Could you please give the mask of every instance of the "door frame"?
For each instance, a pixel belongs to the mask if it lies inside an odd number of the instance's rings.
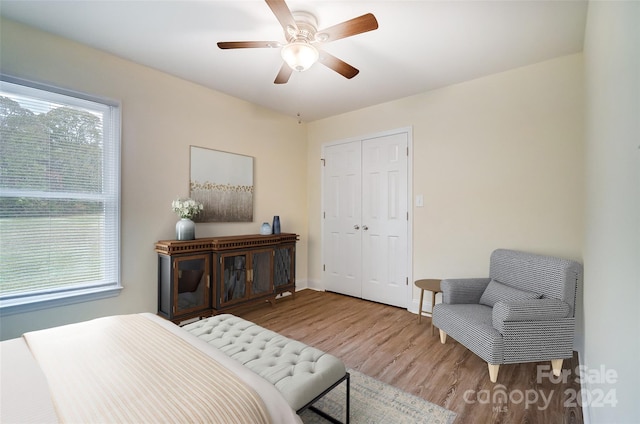
[[[320,218],[321,264],[325,264],[325,259],[324,255],[325,247],[325,221],[323,217],[323,213],[325,209],[324,189],[325,173],[324,160],[325,162],[325,151],[327,147],[357,141],[399,134],[407,134],[408,151],[407,162],[407,209],[408,213],[407,228],[407,291],[406,308],[409,312],[413,304],[413,221],[414,217],[413,198],[413,130],[411,126],[407,126],[385,131],[373,133],[322,143],[321,148],[320,169],[321,167],[320,190],[321,195],[320,204]],[[324,283],[324,274],[325,270],[323,268],[322,273],[322,289],[325,290]]]

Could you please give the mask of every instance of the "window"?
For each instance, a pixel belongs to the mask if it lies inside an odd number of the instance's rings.
[[[121,289],[119,278],[120,130],[120,107],[115,102],[24,81],[3,75],[0,84],[0,312],[4,315],[117,295]]]

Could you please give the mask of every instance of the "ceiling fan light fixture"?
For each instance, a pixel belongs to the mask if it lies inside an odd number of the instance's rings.
[[[310,68],[319,58],[319,54],[316,48],[312,45],[304,41],[293,41],[282,48],[281,53],[282,59],[294,70],[301,72]]]

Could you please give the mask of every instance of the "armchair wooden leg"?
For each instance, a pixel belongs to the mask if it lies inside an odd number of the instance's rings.
[[[496,383],[500,365],[498,364],[489,364],[488,362],[488,368],[489,372],[490,380],[492,383]]]
[[[563,359],[556,359],[551,361],[553,375],[557,377],[561,375],[561,371],[562,367]]]
[[[441,344],[445,344],[447,336],[447,334],[441,329],[439,329],[440,338]]]

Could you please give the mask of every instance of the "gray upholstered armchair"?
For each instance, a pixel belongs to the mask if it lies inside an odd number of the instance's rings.
[[[554,374],[559,377],[563,359],[572,357],[575,326],[575,297],[578,283],[582,278],[582,265],[570,260],[510,250],[498,249],[491,254],[489,278],[446,279],[442,281],[443,303],[435,305],[433,312],[433,324],[440,329],[441,343],[445,343],[448,334],[487,362],[491,381],[496,383],[500,364],[507,364],[550,360]]]

